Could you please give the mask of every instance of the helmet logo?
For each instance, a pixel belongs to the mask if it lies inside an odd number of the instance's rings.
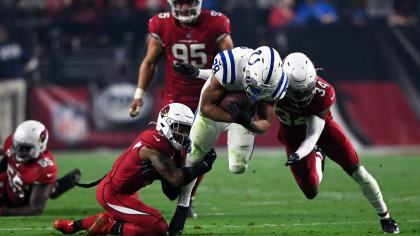
[[[248,64],[249,66],[253,65],[259,61],[262,59],[258,58],[253,62],[251,64],[251,59],[253,55],[259,55],[263,52],[260,50],[257,51],[251,54],[250,58],[249,56]]]
[[[43,143],[45,141],[46,137],[46,130],[42,131],[41,133],[38,141],[41,143]]]

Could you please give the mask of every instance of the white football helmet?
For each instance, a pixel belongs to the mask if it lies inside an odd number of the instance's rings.
[[[17,128],[13,135],[13,150],[15,155],[15,159],[19,162],[27,162],[34,159],[38,158],[46,149],[49,135],[47,130],[45,126],[41,123],[37,121],[33,120],[29,120],[21,123]]]
[[[285,72],[288,76],[290,80],[290,86],[286,95],[288,99],[298,107],[303,107],[308,105],[311,101],[314,96],[315,92],[315,87],[317,79],[317,74],[314,65],[310,59],[306,55],[302,53],[296,52],[288,55],[284,60],[283,64],[283,68]]]
[[[243,82],[244,83],[245,91],[249,97],[259,100],[266,99],[270,96],[272,100],[279,100],[283,98],[286,92],[288,85],[288,76],[283,72],[282,63],[280,56],[276,50],[267,46],[263,46],[256,49],[250,54],[245,70]]]
[[[202,4],[202,0],[167,0],[170,5],[172,13],[175,19],[176,19],[184,23],[189,23],[193,21],[200,15],[201,11]],[[194,3],[194,7],[188,8],[177,8],[176,5],[181,3]]]
[[[194,115],[190,108],[183,104],[179,103],[171,103],[161,109],[158,116],[156,128],[158,130],[165,136],[176,150],[181,150],[187,147],[190,143],[189,136],[190,130],[194,119]]]

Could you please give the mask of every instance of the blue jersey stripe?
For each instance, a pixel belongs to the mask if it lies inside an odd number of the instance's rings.
[[[229,56],[231,67],[231,79],[230,84],[233,84],[234,83],[236,78],[235,65],[234,57],[232,53],[232,50],[229,50],[227,51]]]
[[[265,84],[268,84],[271,78],[272,72],[273,72],[274,64],[274,52],[273,48],[270,47],[270,51],[271,59],[269,73],[265,82]]]
[[[226,58],[223,52],[218,53],[220,54],[223,65],[223,81],[222,79],[223,84],[227,84],[227,73],[228,75],[227,68],[228,70],[227,66],[227,63]]]
[[[273,94],[272,95],[273,98],[276,98],[277,94],[279,91],[283,83],[284,78],[285,74],[286,73],[282,72],[282,76],[280,81],[279,81],[278,85],[275,90]]]

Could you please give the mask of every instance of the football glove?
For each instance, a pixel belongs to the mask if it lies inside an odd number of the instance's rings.
[[[214,162],[217,156],[217,155],[214,149],[212,148],[206,155],[203,159],[202,161],[191,167],[184,167],[180,169],[183,173],[184,180],[184,184],[188,184],[196,178],[211,170]]]
[[[285,166],[288,166],[294,163],[299,161],[300,159],[299,155],[296,153],[293,153],[289,154],[287,158],[287,163],[286,161]]]
[[[174,71],[179,74],[186,77],[191,78],[196,78],[199,74],[199,69],[198,69],[191,65],[184,63],[175,63],[173,67]]]
[[[254,114],[253,109],[249,109],[247,105],[248,104],[240,104],[234,101],[230,101],[230,102],[228,106],[228,111],[227,111],[230,115],[233,123],[236,123],[240,124],[246,128],[250,128],[252,124]]]
[[[145,181],[150,181],[150,182],[156,179],[160,179],[161,177],[160,175],[153,166],[150,160],[146,160],[139,163],[141,164],[140,171]]]
[[[169,234],[169,236],[181,235],[183,231],[185,223],[187,218],[188,212],[189,207],[185,207],[178,205],[175,213],[170,222],[168,230]]]

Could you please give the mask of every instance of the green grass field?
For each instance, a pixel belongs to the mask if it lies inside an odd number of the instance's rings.
[[[363,196],[358,186],[334,163],[327,158],[323,181],[320,187],[320,194],[313,200],[307,200],[301,192],[294,180],[288,167],[284,167],[285,157],[282,150],[278,156],[271,154],[263,155],[259,152],[254,153],[253,159],[246,173],[241,175],[234,175],[229,172],[226,156],[220,155],[212,170],[203,181],[196,197],[195,208],[199,215],[199,219],[187,220],[184,235],[383,235],[378,218],[374,210]],[[383,195],[393,218],[397,220],[403,235],[420,235],[420,156],[408,156],[362,157],[362,162],[370,173],[375,177],[382,190]],[[77,219],[92,215],[102,211],[95,197],[95,188],[87,189],[75,188],[56,200],[50,200],[43,214],[35,217],[0,217],[0,235],[56,235],[60,234],[52,228],[53,221],[58,218]],[[83,174],[81,182],[90,182],[102,177],[111,167],[113,162],[119,154],[100,154],[90,152],[86,153],[56,153],[60,176],[74,168],[80,168]],[[146,203],[160,210],[169,223],[177,201],[172,202],[166,199],[160,191],[160,182],[155,183],[140,191],[140,198]]]

